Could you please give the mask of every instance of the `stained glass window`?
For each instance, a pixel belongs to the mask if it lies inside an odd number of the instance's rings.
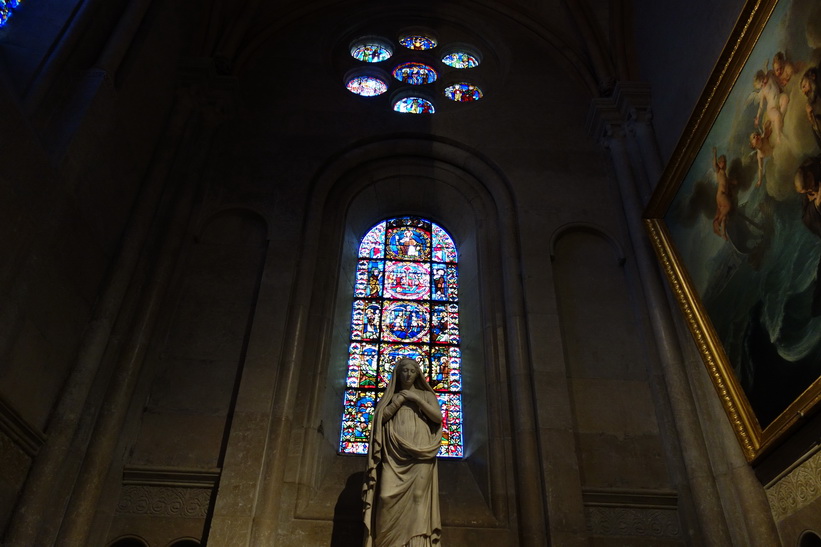
[[[420,85],[432,83],[437,80],[437,72],[431,67],[422,63],[414,62],[406,62],[395,67],[392,73],[395,78],[402,82],[413,85]]]
[[[11,16],[14,10],[20,5],[21,1],[19,0],[0,0],[0,27],[3,27],[7,22]]]
[[[444,419],[440,457],[463,457],[462,427],[461,360],[459,318],[457,249],[450,235],[435,223],[416,217],[399,217],[380,222],[365,235],[359,246],[355,280],[346,384],[340,441],[340,453],[367,454],[371,423],[376,404],[390,381],[391,370],[398,359],[408,357],[419,362],[427,380],[437,394]]]
[[[476,68],[479,64],[479,60],[474,55],[464,52],[458,51],[460,52],[453,52],[446,55],[442,58],[442,62],[447,65],[454,68],[461,69]]]
[[[474,85],[466,82],[460,82],[447,87],[444,91],[446,97],[457,102],[466,102],[475,101],[481,99],[483,95],[481,89]]]
[[[419,97],[406,97],[398,100],[394,105],[394,110],[401,113],[422,114],[431,114],[435,112],[434,106],[429,100]]]
[[[437,42],[434,38],[429,36],[416,34],[417,35],[410,35],[401,37],[399,41],[401,45],[409,49],[416,50],[427,50],[435,48],[437,46]]]
[[[357,60],[370,63],[377,63],[389,59],[393,53],[390,48],[383,44],[375,41],[363,41],[354,45],[351,49],[351,55]]]
[[[352,92],[359,95],[369,97],[379,95],[387,91],[387,83],[380,79],[372,76],[359,76],[350,79],[347,83],[347,89]]]

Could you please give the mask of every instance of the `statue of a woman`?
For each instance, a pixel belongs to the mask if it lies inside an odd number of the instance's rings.
[[[436,395],[426,380],[418,363],[405,357],[395,365],[389,385],[376,407],[373,419],[368,456],[368,466],[363,487],[364,519],[366,530],[364,547],[426,547],[440,545],[441,526],[438,495],[438,477],[436,456],[442,439],[442,415]]]

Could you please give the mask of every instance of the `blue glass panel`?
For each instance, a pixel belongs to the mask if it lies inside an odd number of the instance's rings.
[[[456,102],[470,102],[479,100],[483,97],[483,93],[480,88],[472,84],[465,82],[460,82],[447,87],[444,91],[445,96],[449,99]]]
[[[458,327],[458,311],[456,303],[446,305],[436,305],[432,306],[432,310],[431,325],[430,329],[431,333],[431,342],[438,344],[456,344],[459,342]]]
[[[454,52],[444,56],[442,59],[443,63],[451,67],[459,69],[465,69],[474,68],[479,65],[478,59],[474,56],[466,52]]]
[[[357,299],[354,303],[352,315],[352,339],[357,340],[377,340],[379,337],[380,302]]]
[[[460,351],[458,347],[439,346],[432,349],[430,360],[430,383],[432,388],[436,391],[452,392],[461,390],[461,362]]]
[[[361,258],[372,258],[376,259],[384,257],[385,233],[386,222],[381,222],[372,228],[363,239],[360,245],[358,256]]]
[[[410,358],[416,360],[420,365],[427,380],[428,377],[429,363],[429,351],[428,346],[395,344],[390,344],[383,346],[380,352],[380,357],[378,377],[378,387],[382,388],[386,387],[390,380],[392,370],[397,361],[402,358]]]
[[[438,455],[441,457],[463,457],[462,428],[462,402],[460,393],[437,393],[443,416],[443,434],[442,443]]]
[[[387,235],[386,257],[393,259],[418,260],[429,260],[430,256],[430,232],[422,228],[409,226],[402,226],[394,228],[388,228]]]
[[[349,80],[346,87],[350,91],[358,95],[366,97],[378,96],[386,92],[388,87],[386,82],[378,78],[371,76],[358,76]]]
[[[431,102],[423,98],[417,97],[407,97],[397,101],[394,105],[394,110],[401,113],[420,114],[431,114],[435,113],[435,107]]]
[[[392,75],[398,80],[404,83],[412,85],[422,85],[432,83],[437,80],[437,72],[431,67],[425,64],[416,62],[408,62],[399,65],[393,70]]]
[[[383,45],[378,43],[369,42],[365,42],[357,45],[352,48],[351,53],[352,57],[360,61],[371,63],[377,63],[389,59],[392,55],[392,51]]]
[[[457,254],[455,245],[451,237],[441,227],[436,224],[432,224],[433,254],[431,259],[435,262],[457,262]]]
[[[345,408],[342,421],[340,441],[340,451],[348,453],[366,454],[370,433],[370,425],[377,400],[377,392],[373,390],[346,390],[344,396]]]
[[[437,46],[437,42],[433,37],[422,35],[414,35],[405,36],[399,39],[400,44],[409,49],[416,50],[427,50],[432,49]]]
[[[427,264],[418,262],[404,262],[390,261],[386,263],[385,284],[384,293],[386,298],[415,300],[428,299],[430,295],[430,268]]]
[[[427,303],[401,301],[385,301],[382,316],[382,340],[389,341],[410,343],[419,342],[427,342],[429,338],[429,308]]]
[[[447,266],[444,264],[432,264],[432,276],[431,299],[436,300],[448,300],[448,285]]]
[[[457,254],[452,239],[440,226],[416,217],[398,217],[380,223],[370,230],[360,244],[355,274],[350,346],[347,367],[345,400],[339,449],[341,453],[362,454],[367,452],[373,405],[389,382],[392,369],[399,358],[409,357],[420,363],[425,376],[440,398],[445,418],[441,457],[461,457],[463,453],[461,417],[461,353],[459,347]]]
[[[451,264],[447,266],[447,290],[448,300],[453,301],[458,301],[458,269],[456,265]]]
[[[359,298],[377,298],[382,296],[382,292],[383,268],[384,262],[376,260],[359,260],[357,264],[356,281],[354,295]]]
[[[348,365],[348,373],[345,386],[353,388],[372,388],[376,387],[376,380],[378,361],[378,348],[376,344],[360,343],[355,342],[351,344]]]
[[[22,3],[18,0],[0,0],[0,27],[4,26],[12,15],[14,9],[15,9]]]

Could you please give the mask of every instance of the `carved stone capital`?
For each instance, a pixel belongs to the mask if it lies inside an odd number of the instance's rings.
[[[587,124],[588,133],[605,147],[609,147],[611,139],[617,138],[620,139],[624,138],[625,124],[625,120],[622,114],[617,107],[616,103],[610,98],[596,98],[591,103],[591,108],[588,115]]]
[[[630,82],[621,81],[616,84],[613,96],[618,108],[626,120],[630,120],[640,123],[649,123],[652,118],[652,113],[650,104],[651,98],[650,85],[644,82]]]

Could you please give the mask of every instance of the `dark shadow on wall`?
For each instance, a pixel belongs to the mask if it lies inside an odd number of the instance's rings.
[[[330,547],[360,547],[363,543],[364,528],[362,520],[362,509],[361,490],[365,472],[358,472],[349,476],[343,490],[338,497],[334,510],[332,537]]]

